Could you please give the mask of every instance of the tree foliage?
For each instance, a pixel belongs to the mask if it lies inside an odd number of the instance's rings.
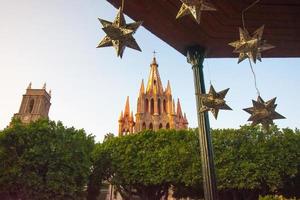
[[[108,165],[110,174],[106,180],[115,185],[123,196],[128,200],[134,194],[138,195],[143,199],[159,199],[164,196],[171,187],[176,197],[196,196],[200,197],[203,196],[202,185],[201,166],[198,137],[195,130],[178,131],[170,130],[162,130],[157,132],[147,131],[132,135],[114,138],[112,137],[103,143],[98,145],[93,155],[99,159],[104,155],[110,162]],[[298,130],[285,129],[281,130],[273,126],[269,132],[264,132],[258,127],[244,126],[239,129],[227,129],[213,130],[212,132],[218,187],[221,199],[258,199],[258,194],[273,194],[271,193],[283,194],[287,196],[299,196],[300,160],[300,134]]]
[[[216,130],[213,133],[213,140],[215,155],[215,161],[217,172],[219,189],[224,191],[229,190],[235,194],[232,195],[247,199],[240,196],[248,196],[260,194],[277,193],[282,193],[288,196],[293,195],[299,195],[297,187],[300,187],[299,183],[300,173],[300,132],[297,130],[286,129],[280,130],[274,126],[268,133],[257,127],[244,126],[237,130],[230,129]]]
[[[64,127],[61,121],[57,123],[45,120],[41,120],[24,126],[18,121],[14,121],[11,126],[0,132],[0,198],[21,199],[82,199],[87,186],[87,200],[96,200],[100,193],[100,188],[104,181],[113,184],[125,200],[133,199],[133,195],[138,195],[144,200],[160,200],[172,189],[174,197],[191,197],[198,198],[203,196],[202,188],[201,163],[197,130],[161,130],[157,132],[147,131],[122,137],[115,137],[111,134],[107,134],[103,143],[94,146],[94,138],[81,130]],[[284,129],[280,130],[276,127],[272,127],[269,132],[264,132],[258,127],[244,126],[239,129],[220,129],[212,131],[212,136],[219,194],[222,200],[235,200],[258,199],[259,195],[275,194],[299,198],[300,178],[300,134],[299,130]]]
[[[288,199],[285,198],[281,195],[269,195],[262,197],[263,196],[259,196],[259,200],[296,200],[296,198]]]
[[[111,176],[109,181],[116,186],[125,199],[130,199],[131,195],[138,194],[145,200],[150,199],[154,200],[159,199],[167,193],[170,186],[175,183],[189,185],[193,185],[197,183],[201,180],[201,167],[199,157],[197,156],[199,153],[197,148],[194,148],[198,142],[193,132],[180,131],[176,132],[172,131],[162,130],[158,132],[147,131],[142,133],[131,135],[124,137],[112,138],[101,144],[102,147],[97,149],[104,150],[109,153],[111,162]],[[102,154],[97,152],[96,155]]]
[[[103,147],[103,145],[97,145],[94,150],[92,156],[93,165],[91,173],[89,177],[87,192],[87,200],[97,200],[100,194],[100,190],[102,185],[103,185],[103,180],[108,180],[111,174],[111,159],[109,154]],[[112,138],[113,138],[111,134],[110,137],[105,137],[105,141],[107,141]]]
[[[91,155],[94,145],[94,138],[90,135],[86,135],[85,130],[77,130],[73,128],[65,128],[61,122],[56,123],[52,121],[40,120],[25,126],[18,121],[14,121],[10,127],[0,132],[0,193],[4,194],[12,199],[28,199],[32,200],[37,199],[80,199],[85,188],[92,164],[91,159]]]

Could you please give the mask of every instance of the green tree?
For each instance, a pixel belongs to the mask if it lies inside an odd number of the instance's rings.
[[[221,195],[230,196],[230,199],[258,199],[259,194],[263,195],[273,193],[283,193],[290,195],[296,195],[297,184],[295,180],[299,177],[300,155],[300,135],[298,130],[294,131],[290,129],[286,129],[280,130],[276,127],[272,127],[267,133],[259,127],[244,126],[239,129],[222,129],[213,131],[213,141],[218,182],[218,187],[221,192]],[[287,184],[292,185],[288,194],[285,188]]]
[[[109,179],[111,174],[110,170],[111,168],[111,161],[109,153],[104,149],[102,144],[98,143],[92,155],[93,164],[92,171],[89,177],[87,192],[87,200],[96,200],[99,198],[101,186],[103,186],[103,181]],[[104,140],[107,141],[108,137]]]
[[[197,130],[185,130],[179,131],[169,130],[162,130],[157,132],[149,131],[122,137],[110,138],[103,143],[98,145],[94,154],[95,158],[102,161],[109,160],[107,166],[110,170],[104,170],[107,174],[105,179],[117,187],[121,195],[126,199],[131,199],[132,195],[138,195],[144,200],[150,199],[154,200],[163,197],[171,186],[175,197],[203,197],[202,187],[201,166]],[[299,197],[300,177],[300,134],[298,130],[284,129],[280,130],[274,126],[267,132],[263,131],[260,127],[243,126],[239,129],[220,129],[212,131],[212,137],[213,141],[218,188],[221,200],[237,200],[258,199],[259,194],[282,194],[293,197],[294,196]],[[98,166],[104,166],[103,163]]]
[[[96,153],[100,159],[103,155],[103,150],[109,154],[110,160],[110,169],[111,177],[107,180],[117,187],[121,195],[126,199],[130,199],[132,195],[138,195],[144,200],[150,199],[157,200],[166,195],[170,186],[174,185],[181,186],[191,186],[201,181],[201,167],[199,154],[197,146],[198,142],[197,138],[194,132],[184,131],[172,131],[162,130],[157,132],[149,131],[124,137],[112,138],[103,143],[101,148],[97,148]]]
[[[40,120],[27,125],[22,124],[19,120],[15,120],[10,127],[0,132],[0,193],[8,195],[13,199],[32,200],[39,199],[80,199],[83,195],[92,164],[91,159],[91,155],[94,145],[94,137],[86,134],[84,130],[77,130],[73,128],[65,128],[61,122],[56,123],[52,121],[44,120]]]
[[[104,137],[104,143],[107,139],[108,140],[115,137],[116,136],[112,133],[107,133]]]

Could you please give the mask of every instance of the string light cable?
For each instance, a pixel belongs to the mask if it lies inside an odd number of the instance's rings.
[[[254,6],[261,1],[259,0],[257,0],[255,1],[242,11],[242,21],[243,29],[246,30],[245,23],[245,12]],[[248,56],[248,60],[250,65],[251,71],[253,75],[254,82],[255,88],[257,92],[258,96],[260,96],[260,92],[257,85],[257,81],[256,74],[253,67],[252,63],[249,57]]]

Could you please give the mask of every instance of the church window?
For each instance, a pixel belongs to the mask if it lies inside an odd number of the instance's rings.
[[[162,129],[163,125],[161,123],[159,126],[159,129]]]
[[[166,129],[170,129],[170,124],[168,122],[166,125]]]
[[[31,99],[29,105],[29,113],[32,113],[33,112],[34,104],[34,99]]]
[[[149,129],[152,130],[153,130],[153,124],[151,122],[149,125]]]
[[[153,114],[154,114],[154,101],[155,100],[151,99],[151,103],[150,108],[151,109],[150,113]]]
[[[154,80],[154,85],[156,85],[156,80]]]
[[[163,110],[166,114],[167,111],[166,106],[166,100],[164,98],[163,103]]]
[[[145,112],[149,112],[149,102],[147,98],[145,100]]]
[[[158,99],[158,113],[161,114],[161,101],[162,100]]]

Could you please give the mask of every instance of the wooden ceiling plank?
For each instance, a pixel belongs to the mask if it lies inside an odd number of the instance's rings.
[[[144,21],[143,26],[151,32],[156,35],[171,46],[183,54],[185,54],[187,47],[193,45],[200,45],[208,48],[208,57],[237,57],[232,52],[232,48],[228,46],[228,42],[231,42],[239,38],[238,27],[241,26],[241,11],[252,3],[254,0],[211,0],[214,5],[218,8],[218,12],[203,12],[200,26],[189,16],[176,20],[176,15],[182,3],[178,0],[131,0],[125,2],[125,7],[124,12],[130,16],[135,21],[140,20]],[[249,10],[246,14],[246,26],[249,31],[253,32],[262,25],[265,24],[264,38],[271,44],[275,45],[277,48],[270,50],[263,54],[264,57],[300,57],[300,40],[298,36],[300,35],[300,21],[299,17],[300,9],[300,0],[261,0],[259,4],[255,5],[253,9]],[[120,0],[107,0],[117,8],[120,4]]]

